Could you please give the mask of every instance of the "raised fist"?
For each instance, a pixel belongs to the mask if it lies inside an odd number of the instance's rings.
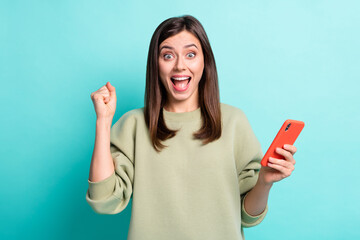
[[[96,113],[98,119],[112,119],[115,113],[116,107],[116,100],[117,102],[115,88],[109,83],[111,82],[107,82],[106,84],[96,91],[91,93],[91,98],[93,102]]]

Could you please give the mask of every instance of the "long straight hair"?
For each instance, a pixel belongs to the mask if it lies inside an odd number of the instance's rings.
[[[146,124],[149,130],[150,138],[155,149],[158,153],[166,146],[160,141],[164,141],[175,136],[177,131],[168,128],[165,123],[163,116],[163,108],[167,99],[167,93],[165,88],[161,82],[159,76],[159,47],[162,42],[168,38],[184,30],[189,31],[197,37],[201,44],[204,57],[204,70],[198,87],[199,97],[199,103],[201,111],[202,125],[200,129],[193,134],[193,138],[202,140],[203,145],[221,138],[222,129],[221,122],[220,100],[219,93],[218,78],[214,56],[206,33],[202,25],[197,19],[190,15],[182,15],[184,16],[170,18],[162,22],[156,29],[152,37],[149,48],[147,63],[145,96],[144,101],[145,106],[144,111]]]

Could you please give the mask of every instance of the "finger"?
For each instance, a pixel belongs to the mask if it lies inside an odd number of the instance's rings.
[[[290,176],[292,171],[289,169],[277,164],[269,163],[268,162],[268,166],[274,169],[279,171],[282,174],[283,178]]]
[[[286,143],[283,147],[285,148],[283,149],[290,151],[292,154],[293,155],[296,153],[297,149],[295,146],[287,144]]]
[[[115,87],[110,84],[110,82],[106,82],[108,83],[106,85],[109,91],[110,96],[111,98],[116,97],[116,94]]]
[[[105,97],[109,97],[110,95],[109,91],[107,89],[105,90],[99,91],[98,94],[100,94],[104,96]]]
[[[280,148],[276,148],[276,153],[277,153],[285,157],[285,159],[293,163],[294,165],[294,161],[295,161],[292,154],[290,154],[292,153],[284,149]]]
[[[104,102],[104,96],[101,94],[94,94],[92,99],[93,99],[94,102]]]
[[[106,86],[104,86],[98,90],[98,92],[103,93],[104,93],[110,94],[110,92]]]
[[[294,166],[290,161],[282,160],[284,159],[279,159],[271,157],[269,157],[269,162],[275,164],[282,166],[291,170],[295,169],[294,168]]]
[[[102,87],[98,89],[98,92],[108,91],[107,87],[106,86],[105,84],[103,87],[102,85]]]
[[[90,95],[93,100],[96,95],[101,95],[105,97],[110,95],[108,90],[104,85],[103,87],[96,91],[92,93],[90,94],[92,95]]]

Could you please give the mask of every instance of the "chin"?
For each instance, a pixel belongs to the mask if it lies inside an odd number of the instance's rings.
[[[188,91],[190,92],[184,93],[176,93],[172,92],[171,95],[173,100],[181,102],[184,101],[186,101],[191,98],[194,93],[195,92]],[[190,90],[189,88],[188,90]]]

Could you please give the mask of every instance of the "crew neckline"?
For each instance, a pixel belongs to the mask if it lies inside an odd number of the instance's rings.
[[[163,108],[163,115],[165,120],[176,121],[188,121],[201,120],[201,109],[200,107],[195,110],[188,112],[179,112],[181,113],[176,112],[172,112],[168,111]]]

